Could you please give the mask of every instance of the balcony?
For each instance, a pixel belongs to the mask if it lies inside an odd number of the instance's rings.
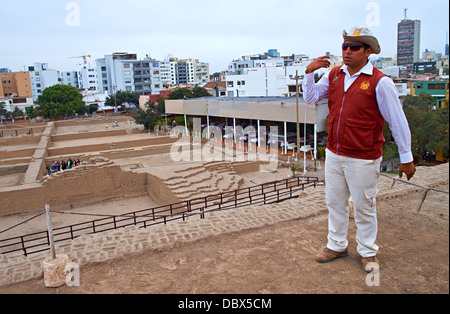
[[[136,81],[134,82],[135,86],[151,86],[152,82],[150,81],[142,81],[140,82]]]

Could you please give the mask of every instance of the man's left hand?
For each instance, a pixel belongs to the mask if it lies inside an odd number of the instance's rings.
[[[406,175],[408,182],[414,175],[416,171],[416,168],[413,162],[409,162],[411,163],[404,164],[400,164],[399,169],[399,177],[402,178],[404,172]]]

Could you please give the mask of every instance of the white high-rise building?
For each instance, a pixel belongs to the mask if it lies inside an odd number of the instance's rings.
[[[78,80],[78,89],[84,91],[94,91],[98,90],[98,80],[97,69],[95,68],[87,67],[83,67],[82,69],[77,72]]]
[[[61,80],[61,84],[65,85],[69,85],[75,87],[81,91],[94,91],[98,90],[98,80],[96,68],[84,67],[78,71],[62,72],[60,74]]]
[[[265,55],[257,55],[244,57],[238,60],[234,60],[230,65],[229,70],[225,76],[227,92],[227,97],[287,97],[295,95],[295,79],[297,72],[300,78],[299,84],[305,73],[306,67],[299,61],[288,60],[278,57],[276,50],[272,50],[273,57]]]
[[[197,59],[180,59],[169,56],[163,61],[160,61],[161,77],[161,81],[163,85],[186,85],[205,84],[209,82],[209,75],[210,75],[208,63],[201,62]]]
[[[115,53],[111,55],[107,55],[103,58],[96,60],[98,77],[98,88],[100,93],[108,92],[109,95],[113,95],[118,91],[125,91],[132,92],[135,90],[134,85],[133,66],[132,62],[137,60],[137,54],[119,53]]]
[[[33,101],[36,102],[38,98],[46,88],[56,85],[61,83],[60,77],[58,71],[49,69],[47,63],[34,63],[34,65],[29,67],[31,85],[33,98]]]
[[[79,88],[78,79],[78,75],[77,71],[71,71],[69,72],[60,72],[61,82],[61,84],[65,85],[69,85],[74,87]]]

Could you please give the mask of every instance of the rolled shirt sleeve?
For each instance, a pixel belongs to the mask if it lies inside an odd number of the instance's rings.
[[[327,97],[328,97],[329,83],[329,73],[324,74],[316,85],[314,78],[314,73],[310,73],[305,75],[302,83],[303,93],[303,98],[307,104],[316,104]]]
[[[401,164],[409,163],[413,161],[413,155],[411,149],[411,133],[407,119],[403,110],[403,108],[399,100],[398,91],[393,82],[390,78],[384,76],[380,81],[376,89],[378,105],[381,113],[383,117],[389,125],[391,131],[397,145]]]

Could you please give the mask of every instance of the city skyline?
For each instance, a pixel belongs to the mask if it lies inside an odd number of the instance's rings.
[[[291,0],[230,1],[224,2],[167,0],[163,2],[134,0],[122,2],[98,0],[94,1],[63,1],[47,0],[36,2],[17,1],[3,4],[3,23],[9,27],[8,31],[3,31],[4,44],[0,51],[0,68],[9,68],[13,71],[25,71],[35,62],[48,63],[50,68],[61,71],[78,70],[84,60],[71,58],[75,56],[91,55],[89,62],[95,67],[95,60],[116,52],[137,53],[139,60],[148,55],[158,60],[163,60],[170,54],[178,58],[194,58],[210,64],[210,73],[226,70],[231,61],[245,55],[259,54],[276,48],[281,55],[305,54],[313,58],[329,53],[336,55],[341,55],[342,30],[357,26],[370,28],[379,39],[382,47],[381,57],[395,57],[397,49],[397,25],[403,18],[405,7],[409,19],[422,21],[421,42],[421,55],[426,49],[444,54],[449,17],[449,3],[443,0],[431,0],[425,5],[418,1],[364,1],[350,0],[339,3],[327,0],[317,7],[311,2]]]

